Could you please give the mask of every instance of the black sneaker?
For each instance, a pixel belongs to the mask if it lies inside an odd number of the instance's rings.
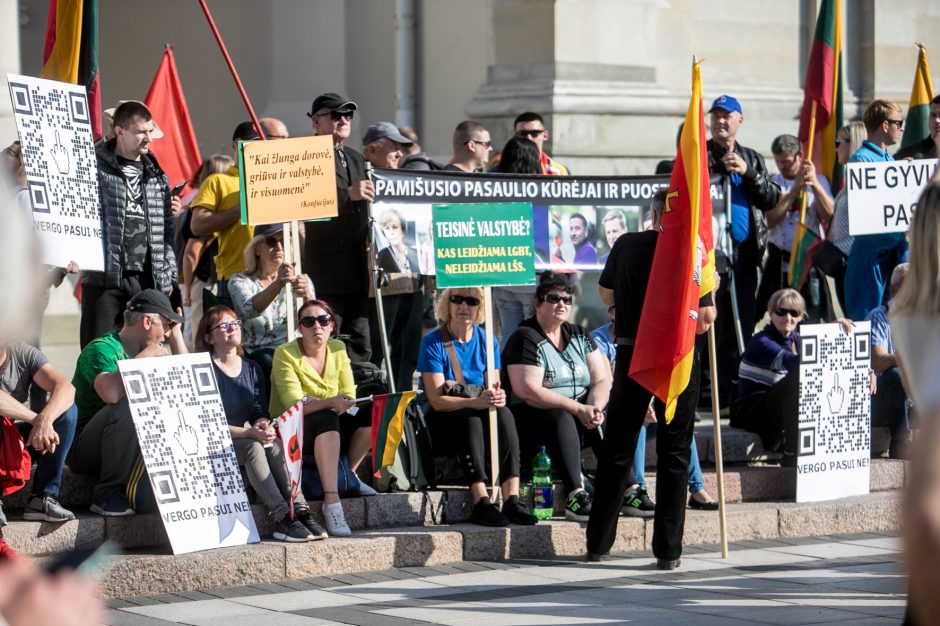
[[[491,503],[488,497],[483,497],[474,505],[469,522],[483,526],[498,527],[503,527],[509,525],[509,519],[501,512],[497,506]]]
[[[304,509],[296,511],[296,519],[304,526],[305,526],[312,536],[312,540],[319,540],[326,539],[328,535],[327,531],[315,520],[309,509]]]
[[[120,493],[115,493],[103,502],[97,502],[92,504],[90,508],[91,512],[107,517],[125,517],[135,515],[135,512],[124,495]]]
[[[681,559],[657,559],[657,569],[662,570],[674,570],[681,566]]]
[[[537,523],[538,519],[523,505],[518,496],[514,495],[507,498],[502,507],[502,513],[508,520],[511,523],[519,525],[533,525]]]
[[[624,497],[622,512],[625,516],[644,518],[652,518],[655,514],[655,505],[650,499],[646,490],[640,489]]]
[[[305,542],[313,540],[312,534],[302,523],[287,516],[286,516],[276,523],[276,528],[273,534],[274,539],[287,542]]]
[[[565,508],[565,516],[566,520],[583,522],[588,520],[590,515],[592,504],[592,499],[585,489],[577,492],[566,501]]]

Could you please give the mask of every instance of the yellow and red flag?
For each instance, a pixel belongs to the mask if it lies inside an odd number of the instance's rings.
[[[700,62],[694,59],[692,70],[692,93],[680,138],[677,156],[670,182],[629,373],[632,378],[665,403],[667,424],[673,418],[677,398],[688,385],[692,366],[698,314],[699,299],[715,288],[715,263],[712,228],[712,214],[701,83]]]
[[[201,162],[201,156],[173,55],[171,46],[167,45],[159,67],[145,99],[146,105],[163,132],[163,136],[152,141],[152,148],[158,159],[172,186],[189,180],[197,171]]]
[[[89,111],[91,116],[93,137],[96,141],[102,137],[99,69],[98,64],[98,0],[51,0],[48,15],[41,78],[82,85],[86,88]]]

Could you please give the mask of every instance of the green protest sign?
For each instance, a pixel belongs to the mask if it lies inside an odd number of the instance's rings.
[[[495,203],[491,204],[463,204],[433,205],[432,210],[433,234],[435,249],[435,264],[438,287],[498,286],[535,284],[535,276],[532,225],[532,207],[530,203]]]

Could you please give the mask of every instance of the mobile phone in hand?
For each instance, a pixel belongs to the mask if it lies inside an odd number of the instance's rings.
[[[186,186],[188,181],[185,181],[175,186],[171,190],[171,195],[176,196],[180,196],[183,190]]]

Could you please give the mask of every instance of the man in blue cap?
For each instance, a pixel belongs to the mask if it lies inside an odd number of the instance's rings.
[[[757,268],[762,262],[767,240],[767,225],[764,213],[779,204],[780,188],[771,181],[763,158],[757,151],[740,145],[736,140],[737,133],[744,122],[742,107],[736,98],[728,95],[720,95],[709,109],[711,137],[707,144],[709,170],[730,182],[730,215],[726,216],[731,238],[731,250],[726,251],[731,259],[738,313],[745,347],[749,341],[753,331],[757,285]],[[737,386],[730,378],[736,376],[740,356],[735,335],[735,323],[727,281],[722,281],[717,298],[718,314],[716,330],[718,339],[718,352],[720,361],[718,365],[720,402],[722,406],[730,405],[730,392]]]

